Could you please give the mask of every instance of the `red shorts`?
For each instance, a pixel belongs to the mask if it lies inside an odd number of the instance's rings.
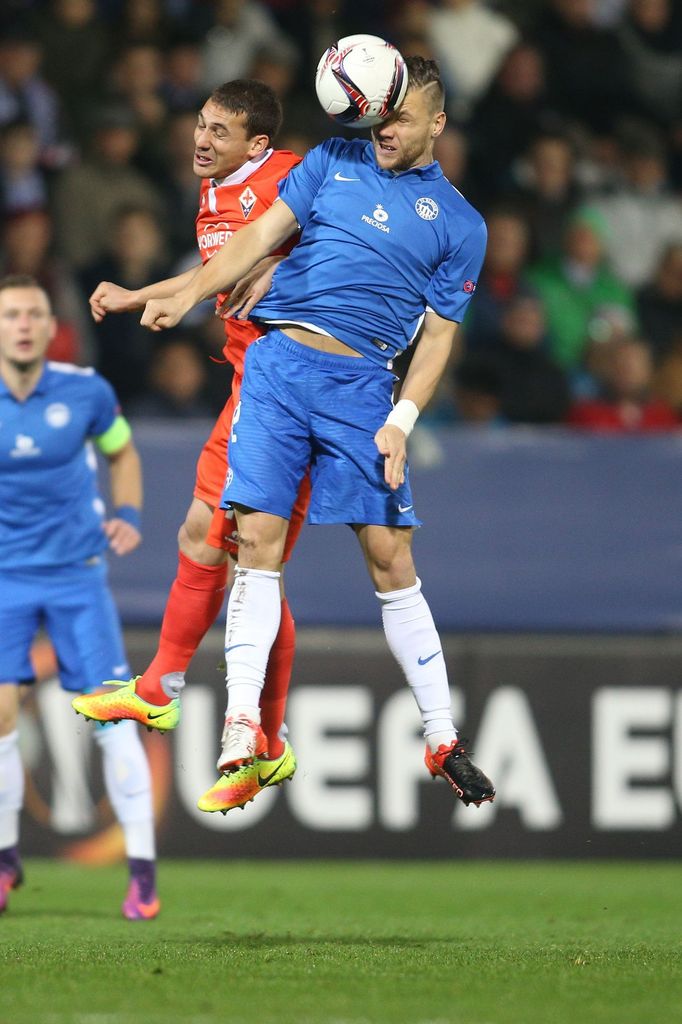
[[[219,508],[228,468],[227,460],[228,442],[234,410],[239,401],[240,379],[234,376],[232,386],[232,392],[203,448],[197,464],[194,496],[215,509],[210,529],[206,539],[210,545],[237,555],[238,547],[234,539],[235,527],[233,512]],[[307,473],[302,481],[292,513],[286,539],[283,560],[288,562],[306,517],[310,499],[310,479]]]

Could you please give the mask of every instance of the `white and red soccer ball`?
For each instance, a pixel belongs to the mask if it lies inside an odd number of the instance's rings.
[[[358,34],[341,38],[326,50],[318,65],[315,82],[317,96],[325,112],[333,119],[346,127],[363,128],[381,123],[403,102],[408,84],[408,70],[401,54],[394,46],[379,37],[365,34]]]

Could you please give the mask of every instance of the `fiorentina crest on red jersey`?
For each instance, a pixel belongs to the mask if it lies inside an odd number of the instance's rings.
[[[247,186],[240,196],[239,200],[244,218],[247,219],[256,203],[257,197],[251,188]]]

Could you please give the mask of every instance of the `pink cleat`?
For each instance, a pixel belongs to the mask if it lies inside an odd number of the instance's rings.
[[[147,898],[143,899],[140,882],[135,878],[131,878],[125,900],[122,906],[123,915],[129,920],[152,920],[159,914],[161,904],[154,890],[147,894]]]
[[[12,868],[8,866],[2,866],[0,869],[0,913],[3,913],[7,908],[10,891],[19,887],[23,881],[23,873],[21,867]]]
[[[142,858],[129,858],[130,881],[125,900],[122,907],[123,915],[129,920],[150,920],[155,918],[160,910],[160,902],[156,893],[156,865],[154,860]]]

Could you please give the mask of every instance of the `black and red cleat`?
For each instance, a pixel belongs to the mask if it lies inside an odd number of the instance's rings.
[[[495,796],[495,788],[485,774],[471,761],[463,739],[457,739],[448,745],[441,745],[434,754],[427,745],[424,761],[427,768],[434,778],[441,776],[450,784],[459,799],[467,806],[472,803],[479,807],[482,803],[492,801]]]

